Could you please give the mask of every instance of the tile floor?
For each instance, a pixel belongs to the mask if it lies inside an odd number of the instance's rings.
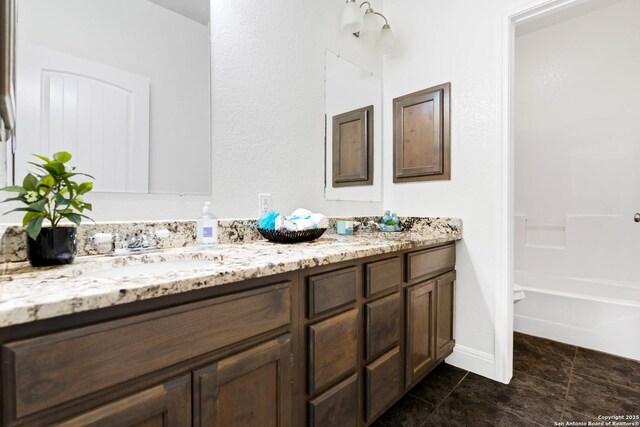
[[[588,422],[598,421],[597,415],[640,415],[640,362],[621,358],[578,347],[517,333],[514,337],[514,368],[513,379],[509,385],[498,383],[472,373],[445,364],[441,365],[375,422],[374,427],[471,426],[557,426],[560,421]]]

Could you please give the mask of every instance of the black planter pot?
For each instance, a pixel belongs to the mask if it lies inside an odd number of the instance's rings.
[[[55,228],[42,228],[40,233],[35,240],[27,235],[27,253],[30,264],[35,267],[59,265],[72,263],[75,259],[77,247],[76,240],[76,227],[57,227]]]

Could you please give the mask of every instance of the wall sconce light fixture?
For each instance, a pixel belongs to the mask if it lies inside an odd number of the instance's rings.
[[[387,19],[384,15],[373,10],[369,1],[365,1],[358,6],[356,0],[346,0],[342,16],[342,26],[343,30],[376,44],[376,47],[386,54],[390,53],[394,45],[394,37]],[[361,10],[363,5],[368,5],[363,16]],[[381,22],[378,16],[384,19],[384,24],[380,26]]]

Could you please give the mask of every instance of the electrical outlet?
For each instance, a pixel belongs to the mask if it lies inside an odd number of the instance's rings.
[[[272,205],[271,194],[263,193],[262,193],[258,195],[259,201],[259,216],[261,216],[266,213],[272,210]]]

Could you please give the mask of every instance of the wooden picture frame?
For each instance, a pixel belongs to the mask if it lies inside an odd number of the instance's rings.
[[[439,180],[449,180],[451,176],[450,153],[450,82],[393,99],[393,147],[394,183]]]
[[[365,107],[334,116],[332,122],[332,135],[333,141],[332,148],[332,187],[339,187],[373,185],[373,104]]]

